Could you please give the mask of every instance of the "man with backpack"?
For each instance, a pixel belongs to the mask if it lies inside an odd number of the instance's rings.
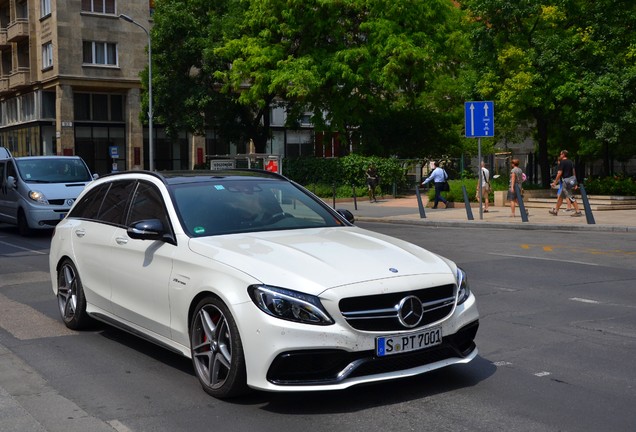
[[[556,188],[559,183],[562,183],[555,208],[549,210],[550,214],[557,216],[561,205],[562,205],[564,197],[570,201],[574,207],[575,211],[572,215],[574,217],[578,217],[582,216],[582,212],[579,209],[578,204],[573,195],[573,189],[579,188],[578,187],[574,165],[567,157],[568,155],[568,150],[561,150],[559,157],[559,162],[557,175],[551,186]]]

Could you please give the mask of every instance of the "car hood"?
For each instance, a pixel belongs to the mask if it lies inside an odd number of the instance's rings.
[[[86,185],[90,183],[90,179],[89,181],[68,182],[62,183],[44,183],[26,182],[25,187],[29,190],[41,192],[48,200],[59,199],[75,199],[82,192]]]
[[[373,280],[424,274],[454,274],[448,262],[437,255],[412,244],[397,239],[354,227],[328,228],[262,232],[208,237],[191,239],[189,244],[192,251],[246,273],[265,284],[298,289],[316,295],[330,288]]]

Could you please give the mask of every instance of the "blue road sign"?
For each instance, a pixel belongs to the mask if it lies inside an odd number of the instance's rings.
[[[469,138],[474,137],[494,137],[494,103],[491,101],[472,101],[470,102],[465,102],[465,136]]]

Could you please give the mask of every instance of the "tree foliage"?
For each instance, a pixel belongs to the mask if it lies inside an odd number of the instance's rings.
[[[476,93],[495,100],[498,108],[498,130],[505,135],[513,136],[527,124],[534,129],[544,184],[549,182],[549,153],[557,154],[557,148],[565,148],[595,157],[601,156],[600,147],[611,148],[615,152],[624,145],[634,148],[628,133],[634,126],[634,60],[636,9],[634,2],[617,0],[530,0],[515,2],[503,0],[470,0],[461,2],[472,22],[475,45],[473,61],[478,74],[475,84]]]
[[[196,130],[216,124],[223,130],[238,122],[254,140],[258,151],[262,151],[268,138],[269,107],[277,103],[286,107],[291,125],[306,112],[312,113],[313,124],[318,131],[338,132],[347,140],[354,133],[365,137],[361,140],[364,151],[390,154],[398,152],[405,156],[429,153],[434,147],[457,148],[457,133],[451,133],[459,118],[456,106],[448,103],[449,99],[461,100],[459,83],[464,65],[461,61],[462,51],[468,47],[466,38],[460,30],[460,10],[447,0],[229,0],[213,1],[157,0],[153,32],[156,48],[163,54],[154,60],[163,77],[156,90],[162,94],[157,102],[163,119],[173,125]],[[406,117],[413,122],[400,129],[393,128],[394,119]],[[168,87],[176,80],[175,88]]]
[[[172,135],[181,130],[200,133],[213,128],[226,142],[245,143],[252,138],[261,153],[270,135],[270,107],[277,104],[286,108],[290,127],[308,112],[317,131],[336,132],[347,141],[356,138],[361,154],[423,158],[474,152],[475,140],[462,139],[464,100],[495,100],[498,141],[519,142],[529,130],[537,143],[543,182],[549,181],[549,167],[559,149],[567,148],[583,160],[605,158],[606,173],[611,172],[610,159],[627,160],[636,153],[636,2],[624,0],[388,0],[157,0],[152,31],[153,46],[155,107],[157,117]],[[486,148],[493,149],[495,140],[486,140]]]

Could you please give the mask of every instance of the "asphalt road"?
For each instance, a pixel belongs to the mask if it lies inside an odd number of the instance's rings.
[[[628,431],[636,430],[636,369],[632,366],[636,353],[636,248],[635,235],[622,233],[543,231],[539,230],[443,228],[360,222],[359,226],[409,240],[452,259],[467,271],[482,316],[477,342],[481,353],[475,361],[407,380],[359,387],[340,392],[296,394],[257,393],[234,401],[220,401],[206,395],[198,386],[190,361],[102,324],[82,333],[70,332],[61,324],[48,276],[48,235],[21,239],[13,229],[0,225],[0,431],[188,431],[193,430],[260,431],[298,430],[311,431]]]

